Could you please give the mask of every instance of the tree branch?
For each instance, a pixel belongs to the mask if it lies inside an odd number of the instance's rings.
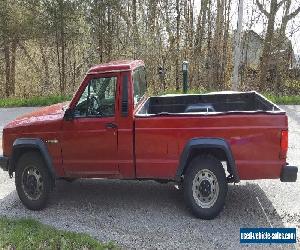
[[[281,7],[284,2],[286,2],[286,0],[282,0],[277,4],[277,8],[276,6],[277,10]]]
[[[285,9],[284,17],[285,15],[286,17],[289,13],[291,5],[291,0],[286,0]]]
[[[296,17],[300,12],[300,5],[295,11],[288,15],[286,16],[288,17],[286,17],[288,21]]]
[[[260,11],[267,17],[269,17],[269,14],[260,2],[259,0],[256,0],[256,3]]]

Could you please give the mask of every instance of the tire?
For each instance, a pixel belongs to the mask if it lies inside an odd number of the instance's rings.
[[[209,220],[214,218],[219,215],[222,210],[224,206],[228,188],[225,172],[223,168],[222,163],[217,159],[209,155],[194,158],[190,163],[187,168],[184,178],[184,196],[187,207],[190,209],[194,216],[198,218]]]
[[[19,159],[17,163],[16,169],[15,182],[16,188],[18,195],[24,206],[31,210],[41,210],[46,207],[51,189],[52,191],[53,180],[46,166],[44,161],[39,153],[35,152],[29,152],[22,155]]]

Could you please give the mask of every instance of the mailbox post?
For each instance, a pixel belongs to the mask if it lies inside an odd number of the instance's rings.
[[[187,93],[188,89],[188,61],[183,61],[182,64],[183,80],[183,93]]]
[[[166,89],[165,78],[165,71],[163,67],[161,66],[159,66],[158,69],[158,73],[160,80],[162,88],[163,86],[163,91],[167,90]]]

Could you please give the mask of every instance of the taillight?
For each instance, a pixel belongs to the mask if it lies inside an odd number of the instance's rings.
[[[282,159],[286,159],[287,155],[288,145],[288,130],[282,130],[281,133],[281,147],[280,158]]]

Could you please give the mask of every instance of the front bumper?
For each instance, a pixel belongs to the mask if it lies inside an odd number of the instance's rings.
[[[297,178],[298,168],[295,166],[286,165],[282,168],[280,178],[281,182],[296,182]]]
[[[8,171],[9,162],[9,158],[4,156],[1,156],[0,154],[0,168],[4,170],[4,171]]]

